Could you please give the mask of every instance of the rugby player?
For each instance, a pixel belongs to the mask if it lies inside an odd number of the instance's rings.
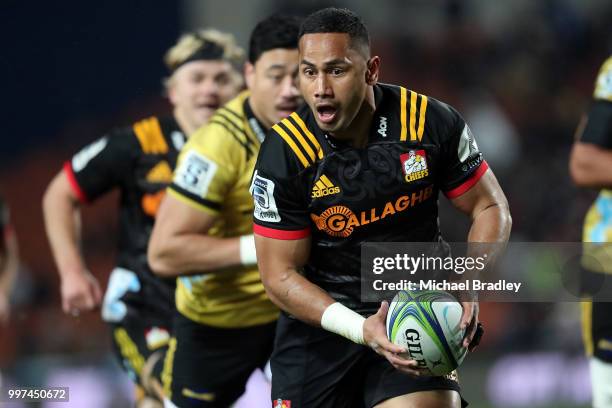
[[[19,263],[17,239],[10,221],[9,209],[2,197],[0,197],[0,326],[7,324],[10,317],[10,295],[15,281]]]
[[[309,15],[302,24],[299,37],[299,86],[307,105],[272,127],[261,148],[251,187],[255,202],[254,219],[258,263],[266,292],[283,311],[279,319],[272,359],[272,398],[274,407],[457,407],[461,402],[456,374],[445,377],[424,377],[414,361],[402,359],[396,354],[405,351],[389,341],[384,328],[388,304],[373,305],[360,302],[360,244],[366,241],[405,241],[434,242],[442,240],[438,223],[437,193],[443,192],[454,206],[472,218],[469,242],[502,242],[508,239],[511,221],[506,198],[479,150],[467,124],[455,109],[446,104],[403,87],[377,83],[381,61],[370,53],[368,31],[358,16],[346,9],[327,8]],[[478,321],[478,303],[462,302],[464,309],[461,324],[466,330],[465,347],[470,346]]]
[[[181,152],[173,181],[162,204],[156,221],[149,248],[149,261],[155,273],[163,277],[178,276],[173,334],[162,377],[168,406],[191,407],[228,407],[244,392],[247,379],[254,370],[264,365],[270,356],[278,310],[266,296],[256,264],[252,222],[253,203],[248,190],[252,172],[260,145],[271,125],[296,109],[301,100],[295,83],[298,63],[297,40],[299,25],[297,18],[277,15],[261,21],[251,33],[248,61],[245,66],[245,76],[248,89],[219,109],[206,126],[195,133]]]
[[[47,234],[61,280],[62,309],[77,317],[80,312],[92,310],[102,302],[102,318],[111,325],[113,350],[122,366],[136,384],[147,385],[143,370],[153,372],[154,376],[159,376],[170,335],[175,285],[174,280],[153,276],[146,259],[146,250],[159,204],[171,179],[180,148],[194,131],[208,121],[217,108],[238,94],[243,85],[239,69],[244,51],[236,45],[232,35],[215,30],[202,30],[183,35],[165,55],[165,62],[170,73],[165,82],[167,95],[173,107],[173,115],[163,118],[152,117],[136,122],[131,126],[114,130],[85,147],[68,161],[47,188],[43,201],[43,209]],[[99,282],[89,271],[80,250],[79,217],[81,204],[90,203],[115,188],[120,191],[118,251],[115,269],[111,273],[103,302]]]
[[[575,142],[572,149],[570,161],[570,173],[577,186],[599,190],[599,195],[585,216],[582,240],[586,243],[585,250],[588,256],[583,258],[582,275],[586,294],[593,288],[592,283],[604,280],[601,274],[612,274],[612,266],[609,261],[611,244],[593,245],[593,243],[610,243],[612,239],[612,56],[603,63],[596,80],[593,100],[577,129]],[[590,359],[590,367],[593,402],[593,408],[612,408],[612,318],[612,303],[606,302],[582,302],[583,336],[586,352]]]

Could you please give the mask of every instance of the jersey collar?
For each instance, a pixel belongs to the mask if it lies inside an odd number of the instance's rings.
[[[378,138],[377,127],[380,121],[382,100],[383,100],[383,91],[380,85],[376,84],[373,87],[375,102],[375,110],[370,127],[368,135],[368,143],[373,140]],[[323,137],[331,148],[337,150],[337,149],[352,148],[347,142],[341,141],[326,133],[323,133]]]
[[[247,120],[253,132],[261,143],[263,143],[266,134],[265,127],[255,115],[250,105],[249,98],[246,98],[244,102],[243,107]]]

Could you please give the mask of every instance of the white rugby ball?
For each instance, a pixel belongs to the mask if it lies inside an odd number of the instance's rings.
[[[396,295],[390,305],[386,320],[387,334],[391,342],[406,348],[407,352],[405,357],[417,361],[420,367],[425,369],[433,376],[441,376],[450,373],[461,364],[468,350],[461,345],[465,331],[459,328],[462,311],[462,306],[453,296],[448,293],[440,291],[400,291]]]

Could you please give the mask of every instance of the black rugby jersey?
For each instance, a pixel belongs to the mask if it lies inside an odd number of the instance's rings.
[[[84,203],[90,202],[115,188],[120,189],[120,205],[117,267],[126,269],[135,273],[140,281],[140,290],[127,292],[120,299],[128,306],[128,317],[140,317],[144,312],[148,316],[158,315],[161,321],[167,320],[171,315],[174,305],[175,279],[160,279],[153,274],[148,265],[147,258],[147,247],[158,207],[171,180],[179,151],[187,139],[173,118],[160,119],[152,117],[135,123],[130,127],[115,130],[85,147],[64,165],[64,170],[79,200]]]
[[[588,113],[588,118],[581,136],[581,142],[593,144],[603,149],[612,149],[612,55],[603,64],[597,77],[592,101]],[[603,188],[585,216],[583,231],[583,241],[599,243],[604,242],[612,242],[612,188]],[[609,259],[606,246],[594,245],[585,246],[586,255],[582,258],[582,263],[590,272],[612,273],[612,265],[605,259]]]
[[[312,243],[310,258],[304,269],[304,276],[325,290],[336,300],[357,311],[367,313],[375,311],[372,306],[360,303],[360,244],[364,242],[433,242],[441,240],[438,218],[438,194],[440,190],[449,198],[458,197],[475,184],[488,168],[467,125],[459,113],[447,104],[398,86],[382,84],[374,86],[376,108],[369,133],[368,145],[364,148],[352,148],[319,130],[311,110],[306,106],[274,126],[267,136],[261,148],[253,177],[251,192],[255,200],[254,231],[259,235],[279,239],[298,239],[311,235]]]

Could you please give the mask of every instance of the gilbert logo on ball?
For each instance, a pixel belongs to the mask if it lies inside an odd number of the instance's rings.
[[[420,367],[428,370],[431,375],[436,376],[446,375],[459,366],[465,357],[468,349],[461,347],[465,330],[461,330],[459,326],[462,313],[462,306],[453,296],[445,292],[437,291],[402,291],[397,293],[390,305],[386,320],[387,334],[391,342],[406,348],[407,352],[405,357],[417,361]]]

